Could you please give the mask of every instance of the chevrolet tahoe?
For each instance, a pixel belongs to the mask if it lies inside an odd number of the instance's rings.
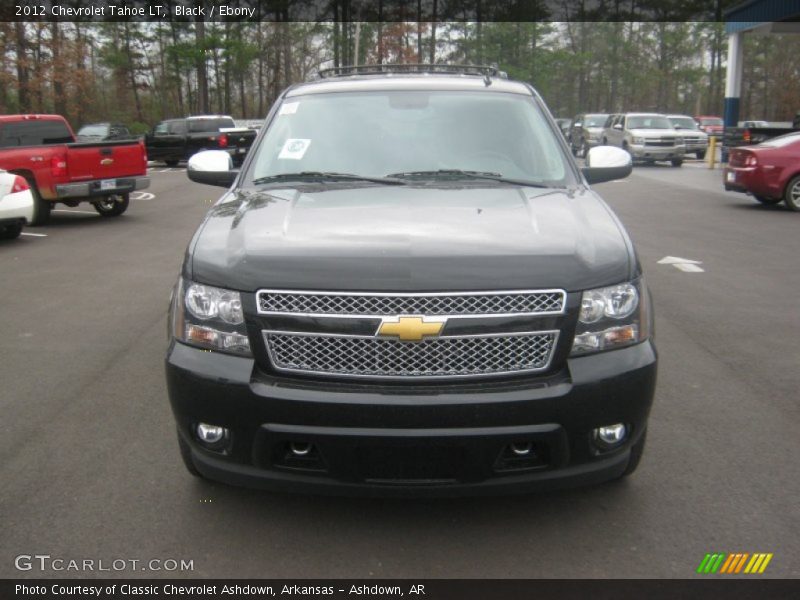
[[[635,470],[643,453],[657,367],[651,300],[634,247],[620,221],[590,185],[630,175],[630,155],[618,148],[592,147],[581,169],[540,96],[528,83],[512,81],[493,68],[414,65],[397,71],[383,65],[325,71],[318,80],[292,86],[279,96],[240,170],[225,152],[210,150],[191,157],[186,174],[193,181],[227,188],[191,239],[170,305],[166,377],[182,460],[192,475],[237,485],[313,493],[421,496],[522,492],[625,478]]]

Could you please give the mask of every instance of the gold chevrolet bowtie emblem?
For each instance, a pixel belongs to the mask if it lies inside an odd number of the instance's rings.
[[[402,341],[411,341],[418,342],[423,340],[423,337],[430,336],[438,336],[441,332],[445,323],[445,318],[427,319],[424,317],[412,316],[408,317],[399,317],[395,320],[385,320],[378,330],[378,335],[385,337],[393,336],[398,338]]]
[[[114,160],[110,158],[104,158],[106,159],[102,159],[100,162],[101,165],[106,166],[110,165],[114,163]]]

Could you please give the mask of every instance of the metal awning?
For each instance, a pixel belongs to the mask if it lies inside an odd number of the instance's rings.
[[[800,33],[800,0],[749,0],[726,10],[723,14],[726,25],[726,33],[732,33],[749,31],[755,33]]]

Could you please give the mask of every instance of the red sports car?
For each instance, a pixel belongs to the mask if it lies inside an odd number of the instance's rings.
[[[757,145],[735,148],[730,151],[728,166],[724,170],[724,185],[726,190],[744,192],[752,195],[762,204],[776,204],[782,200],[792,211],[800,211],[800,132],[795,132],[767,140]]]

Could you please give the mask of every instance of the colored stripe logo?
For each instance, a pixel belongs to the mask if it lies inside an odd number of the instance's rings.
[[[759,574],[764,573],[774,553],[707,553],[696,570],[697,574]]]

